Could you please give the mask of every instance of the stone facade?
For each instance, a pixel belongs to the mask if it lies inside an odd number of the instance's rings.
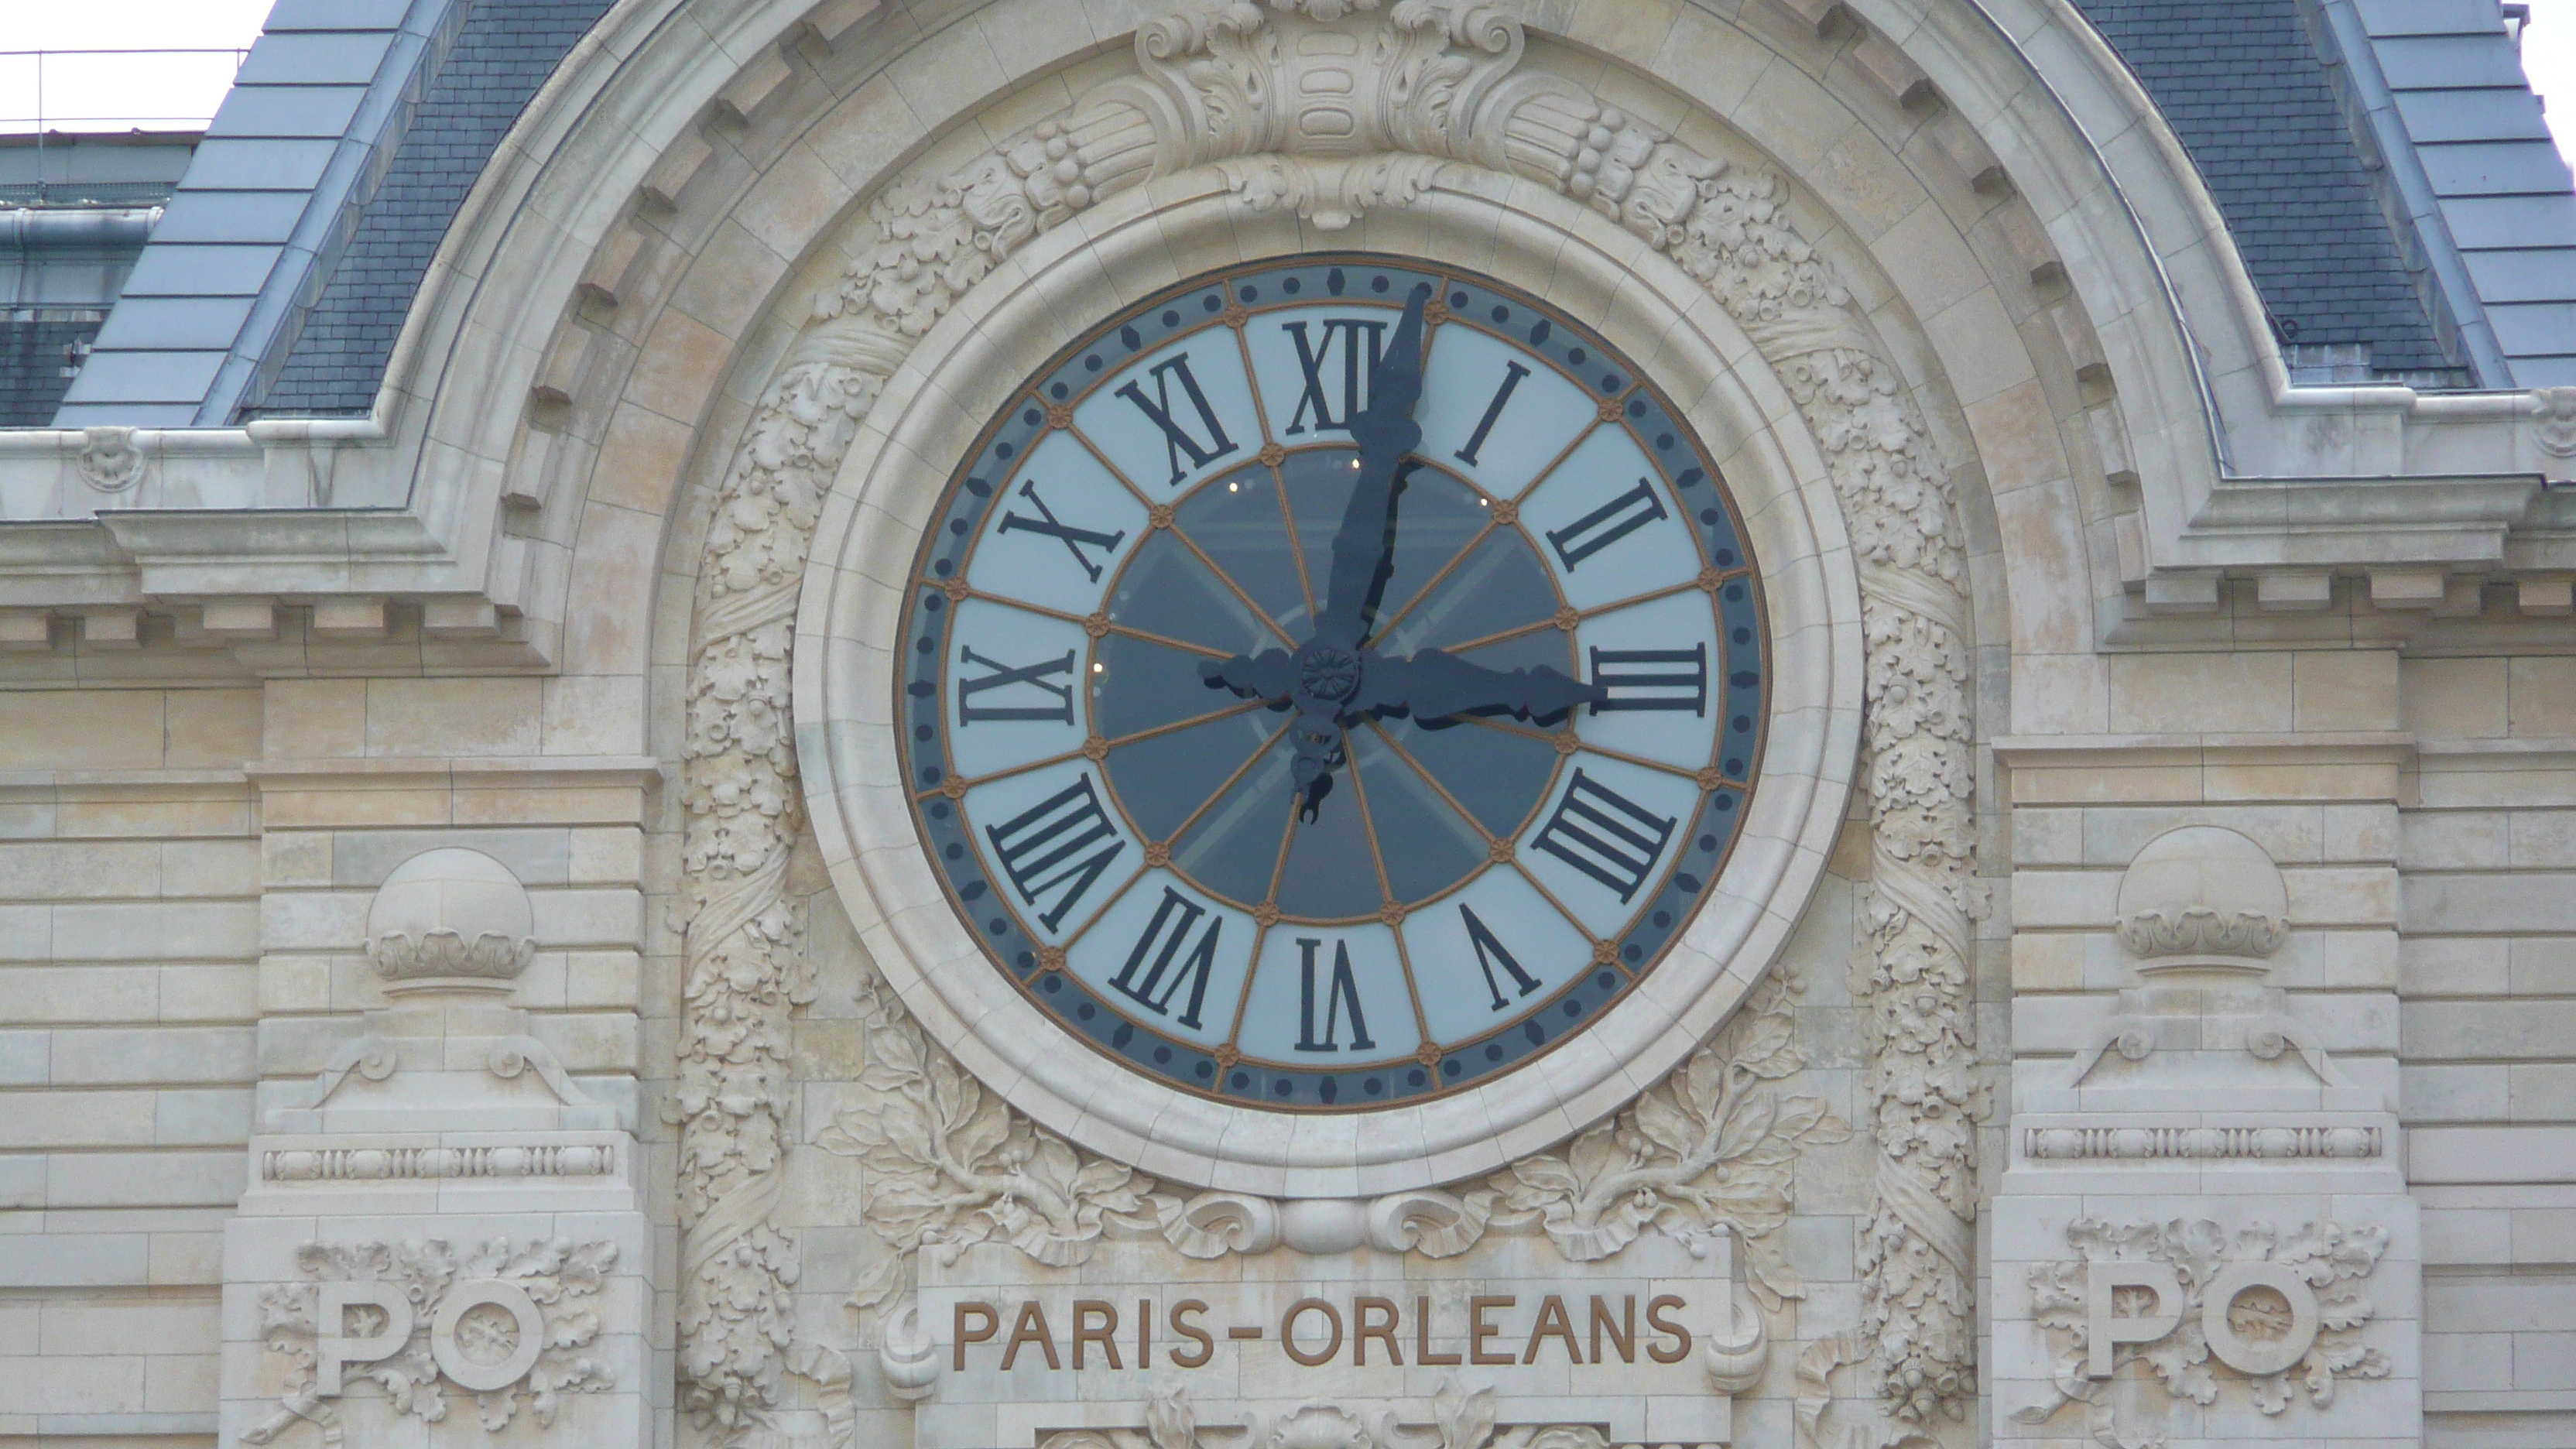
[[[2565,1445],[2576,1431],[2576,620],[2575,402],[2563,394],[2295,387],[2213,202],[2148,98],[2067,0],[941,0],[631,0],[613,7],[522,116],[441,245],[369,418],[0,434],[0,1232],[0,1443],[907,1446],[929,1449],[1588,1449],[1615,1444]],[[1581,319],[1655,375],[1744,504],[1782,666],[1756,818],[1652,1000],[1499,1084],[1382,1121],[1173,1107],[1020,1017],[929,881],[889,760],[897,597],[935,497],[1020,380],[1117,307],[1215,267],[1335,248],[1469,266]]]

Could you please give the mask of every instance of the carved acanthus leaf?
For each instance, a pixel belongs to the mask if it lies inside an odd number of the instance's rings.
[[[1651,1226],[1674,1237],[1698,1254],[1715,1233],[1731,1231],[1746,1259],[1752,1288],[1772,1310],[1805,1290],[1775,1235],[1790,1215],[1792,1166],[1802,1147],[1848,1140],[1850,1129],[1818,1098],[1785,1096],[1770,1085],[1805,1065],[1791,1038],[1792,979],[1783,971],[1764,981],[1713,1041],[1621,1115],[1575,1138],[1564,1151],[1525,1158],[1491,1180],[1507,1213],[1526,1221],[1534,1216],[1567,1259],[1585,1263],[1614,1255]]]
[[[896,1250],[880,1274],[853,1297],[862,1310],[883,1307],[905,1291],[913,1255],[927,1249],[953,1258],[974,1244],[998,1237],[1050,1268],[1087,1262],[1095,1242],[1112,1227],[1132,1236],[1152,1235],[1162,1228],[1152,1180],[1107,1160],[1083,1154],[1012,1110],[932,1044],[872,973],[859,984],[868,1062],[859,1082],[873,1094],[866,1104],[846,1107],[815,1138],[821,1148],[859,1158],[868,1168],[862,1218]]]

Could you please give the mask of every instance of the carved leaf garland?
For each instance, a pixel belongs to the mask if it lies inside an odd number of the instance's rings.
[[[1827,457],[1860,563],[1866,659],[1865,767],[1874,843],[1865,1003],[1874,1053],[1869,1130],[1880,1152],[1862,1250],[1863,1322],[1809,1355],[1799,1421],[1814,1435],[1835,1367],[1868,1360],[1893,1418],[1916,1424],[1973,1398],[1973,1042],[1968,997],[1972,762],[1964,558],[1951,488],[1918,414],[1845,287],[1788,220],[1788,186],[1772,175],[1738,176],[1559,77],[1524,69],[1521,23],[1496,5],[1458,1],[1190,0],[1137,30],[1137,67],[961,169],[890,184],[869,209],[876,240],[816,302],[813,319],[764,395],[715,501],[698,585],[686,724],[686,952],[680,1080],[668,1112],[681,1127],[681,1378],[691,1414],[738,1440],[778,1402],[797,1269],[794,1243],[772,1225],[789,1104],[786,1022],[811,991],[798,916],[782,896],[785,865],[801,826],[790,729],[788,655],[796,597],[822,496],[884,380],[958,297],[1031,236],[1152,175],[1223,163],[1246,206],[1294,206],[1328,226],[1367,206],[1407,204],[1463,164],[1510,172],[1581,201],[1645,240],[1708,287],[1781,375]],[[925,1049],[902,1110],[833,1124],[841,1149],[885,1158],[896,1237],[992,1232],[1068,1253],[1147,1186],[1109,1178],[960,1078],[946,1086]],[[1774,1199],[1714,1175],[1765,1171],[1763,1142],[1814,1140],[1825,1124],[1739,1087],[1685,1073],[1605,1131],[1588,1134],[1518,1189],[1576,1204],[1619,1173],[1711,1163],[1643,1221],[1765,1220]],[[1277,27],[1339,26],[1359,41],[1357,129],[1323,140],[1290,123],[1303,47],[1280,43]],[[1632,1208],[1564,1206],[1571,1229],[1606,1244]],[[975,1150],[931,1149],[932,1123],[966,1130]]]
[[[1550,1239],[1573,1262],[1595,1261],[1615,1254],[1652,1225],[1699,1251],[1706,1236],[1732,1229],[1745,1255],[1752,1289],[1766,1307],[1777,1311],[1784,1299],[1804,1296],[1804,1288],[1774,1235],[1791,1214],[1791,1166],[1803,1146],[1849,1140],[1850,1130],[1819,1098],[1783,1096],[1765,1084],[1789,1076],[1806,1063],[1791,1041],[1790,997],[1797,988],[1784,971],[1763,982],[1712,1042],[1623,1114],[1576,1137],[1563,1154],[1541,1154],[1522,1160],[1491,1180],[1508,1210],[1537,1216]]]
[[[896,1252],[852,1300],[861,1310],[883,1307],[907,1288],[910,1257],[926,1247],[952,1258],[966,1247],[998,1236],[1047,1267],[1065,1267],[1087,1261],[1092,1245],[1113,1222],[1143,1236],[1160,1228],[1151,1179],[1104,1159],[1085,1156],[1015,1112],[931,1043],[872,972],[859,984],[868,1062],[859,1081],[876,1094],[870,1105],[846,1107],[814,1139],[821,1148],[859,1158],[867,1168],[864,1218]]]

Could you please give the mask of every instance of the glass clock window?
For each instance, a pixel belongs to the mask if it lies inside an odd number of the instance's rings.
[[[1487,1083],[1575,1035],[1652,971],[1714,885],[1758,773],[1767,681],[1761,593],[1732,502],[1702,447],[1648,380],[1583,327],[1495,281],[1415,260],[1343,254],[1246,267],[1198,279],[1105,321],[1023,388],[954,477],[914,568],[898,665],[903,760],[924,842],[956,908],[1002,973],[1073,1036],[1128,1068],[1215,1100],[1292,1111],[1363,1111]]]

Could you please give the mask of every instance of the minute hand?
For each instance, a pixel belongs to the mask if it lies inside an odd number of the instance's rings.
[[[1418,446],[1423,432],[1412,415],[1422,393],[1424,310],[1433,290],[1427,283],[1413,289],[1395,335],[1371,377],[1371,404],[1351,419],[1349,431],[1360,449],[1358,479],[1333,545],[1327,594],[1312,637],[1314,642],[1356,650],[1365,634],[1371,598],[1392,566],[1396,480],[1405,456]]]
[[[1609,702],[1608,690],[1570,678],[1544,665],[1506,671],[1485,668],[1436,649],[1421,649],[1407,660],[1370,656],[1365,667],[1367,706],[1406,709],[1418,723],[1428,723],[1454,715],[1500,711],[1539,721],[1555,718],[1586,702],[1599,706]]]

